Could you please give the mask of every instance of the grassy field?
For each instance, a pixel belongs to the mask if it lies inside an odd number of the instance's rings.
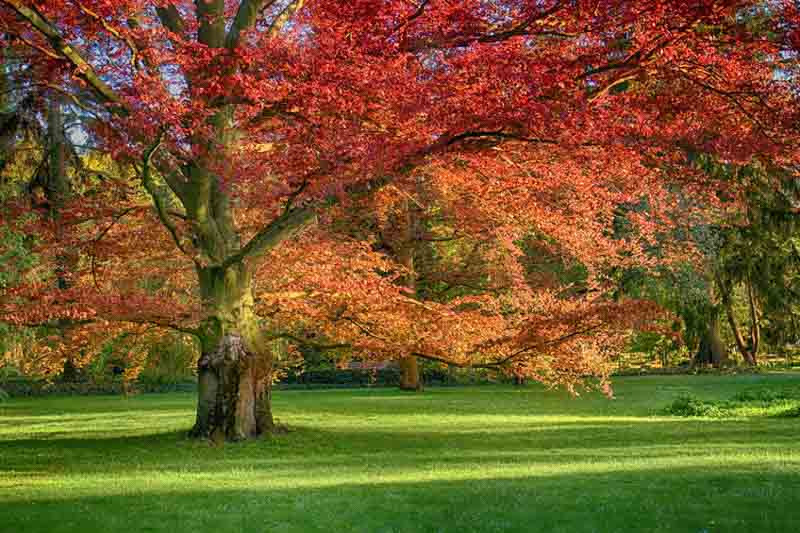
[[[576,399],[532,386],[437,389],[420,394],[403,394],[393,390],[301,391],[275,393],[277,418],[294,428],[290,434],[260,441],[215,448],[183,437],[192,420],[193,396],[183,394],[118,397],[19,399],[0,404],[0,532],[219,532],[350,531],[383,532],[449,531],[592,532],[635,531],[726,532],[800,532],[800,419],[751,415],[717,419],[683,418],[660,415],[659,411],[682,393],[690,392],[702,399],[726,399],[743,390],[800,385],[800,375],[620,378],[615,382],[616,400],[593,395]]]

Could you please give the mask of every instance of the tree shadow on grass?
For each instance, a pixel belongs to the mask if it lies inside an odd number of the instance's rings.
[[[93,494],[60,494],[5,501],[0,521],[0,532],[50,533],[108,531],[145,532],[159,531],[270,532],[469,532],[594,532],[660,531],[667,532],[795,532],[800,524],[800,478],[795,471],[780,471],[753,464],[727,468],[645,468],[633,470],[501,478],[488,476],[481,479],[442,479],[427,481],[389,482],[374,481],[336,483],[321,487],[301,472],[296,478],[297,486],[276,488],[256,479],[251,487],[243,479],[238,488],[201,482],[130,489],[93,487]]]
[[[587,462],[682,458],[689,452],[695,456],[751,453],[755,450],[781,452],[794,446],[799,424],[793,420],[689,420],[664,418],[637,422],[582,423],[578,422],[541,424],[529,427],[488,427],[481,431],[466,431],[448,427],[434,430],[322,429],[300,426],[288,434],[249,442],[212,447],[205,441],[189,440],[183,430],[141,435],[94,438],[30,438],[2,441],[3,451],[0,472],[45,475],[49,472],[72,475],[147,472],[219,473],[239,469],[289,475],[293,472],[318,469],[338,469],[344,471],[366,464],[377,464],[395,470],[445,466],[463,468],[489,463],[565,464]]]
[[[0,417],[22,416],[39,417],[49,417],[67,414],[94,415],[101,415],[124,412],[146,412],[170,410],[190,410],[195,406],[196,395],[191,393],[167,393],[165,394],[150,394],[134,395],[127,397],[116,395],[94,395],[90,396],[70,395],[58,395],[39,397],[13,397],[8,401],[0,404]]]

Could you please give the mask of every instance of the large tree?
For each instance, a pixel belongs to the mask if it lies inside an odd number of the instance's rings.
[[[616,204],[646,196],[654,207],[670,198],[664,165],[681,166],[686,147],[738,162],[760,157],[793,161],[797,110],[786,64],[786,50],[794,46],[792,3],[718,0],[691,2],[640,0],[444,1],[358,0],[180,0],[1,0],[0,30],[28,47],[42,76],[85,110],[90,137],[137,175],[141,189],[134,189],[129,175],[114,181],[98,206],[115,228],[104,231],[107,271],[127,269],[128,277],[159,275],[161,289],[136,296],[130,282],[101,283],[94,268],[86,284],[34,299],[30,291],[5,296],[4,318],[17,324],[61,317],[102,329],[108,320],[176,327],[200,339],[199,396],[195,434],[247,438],[270,430],[269,381],[275,359],[270,339],[290,337],[289,320],[314,320],[325,333],[376,355],[406,353],[459,364],[514,365],[515,372],[570,383],[603,367],[591,343],[614,337],[606,325],[638,316],[633,303],[622,317],[616,304],[602,301],[567,302],[551,294],[528,299],[521,267],[509,267],[521,295],[511,300],[463,301],[442,307],[422,306],[386,280],[387,260],[345,239],[323,239],[332,204],[339,205],[409,176],[422,166],[447,180],[451,194],[483,199],[464,203],[462,217],[488,221],[508,257],[521,257],[518,241],[532,226],[586,265],[591,275],[612,262],[640,260],[639,243],[611,239],[606,232]],[[139,208],[145,190],[164,229],[160,236],[122,219],[153,220]],[[761,27],[754,29],[744,10],[763,11]],[[77,209],[76,221],[90,219],[91,202]],[[653,231],[653,222],[640,217],[641,236]],[[172,252],[165,251],[163,237],[172,240]],[[590,345],[573,342],[592,334]],[[776,38],[763,38],[765,24]]]

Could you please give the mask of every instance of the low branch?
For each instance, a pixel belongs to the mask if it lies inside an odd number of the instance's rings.
[[[283,241],[303,229],[314,220],[316,215],[314,210],[308,207],[302,207],[288,210],[259,231],[250,241],[237,252],[225,258],[221,266],[224,269],[248,259],[262,254],[274,248]]]
[[[73,48],[65,40],[57,28],[50,23],[36,8],[25,6],[21,0],[0,0],[11,7],[18,15],[28,22],[40,33],[45,37],[56,52],[62,56],[75,67],[74,72],[76,76],[82,79],[98,93],[106,101],[114,105],[113,109],[119,112],[126,113],[119,97],[110,86],[100,79],[93,67]]]
[[[166,206],[161,194],[152,179],[150,162],[154,154],[161,145],[162,139],[162,134],[160,134],[157,140],[144,154],[142,158],[141,182],[153,200],[159,219],[164,227],[167,229],[177,247],[183,254],[197,262],[188,252],[179,237],[177,228],[170,218],[170,213]]]
[[[266,341],[270,341],[282,339],[289,340],[297,344],[313,348],[321,351],[325,351],[346,348],[351,348],[353,344],[347,343],[334,343],[330,344],[316,343],[289,333],[283,332],[267,335],[265,338]]]
[[[199,337],[200,332],[199,329],[191,328],[176,324],[167,319],[153,318],[149,319],[143,318],[119,317],[103,317],[102,322],[113,322],[152,326],[170,329],[183,333]],[[3,318],[4,314],[0,314],[0,323],[6,323],[15,326],[38,327],[53,325],[56,321],[59,326],[83,326],[97,322],[99,319],[69,319],[61,318],[42,321],[31,321],[9,320]]]

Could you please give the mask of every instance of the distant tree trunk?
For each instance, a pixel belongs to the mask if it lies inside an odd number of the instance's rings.
[[[750,275],[747,276],[746,283],[750,316],[750,346],[751,360],[750,364],[756,366],[761,337],[760,318],[754,289]]]
[[[732,296],[732,288],[729,284],[723,285],[721,280],[718,280],[722,289],[722,300],[730,327],[733,334],[737,349],[748,366],[757,366],[757,357],[760,341],[760,331],[759,318],[755,300],[754,290],[748,276],[746,283],[748,301],[748,305],[750,313],[750,329],[749,342],[745,341],[736,319],[733,307]]]
[[[710,365],[716,368],[720,367],[727,362],[728,358],[727,351],[721,338],[719,315],[715,312],[709,322],[706,330],[703,335],[693,362],[694,365]]]
[[[415,295],[417,290],[417,274],[415,268],[415,257],[419,239],[420,210],[415,201],[408,199],[406,203],[404,227],[405,233],[399,252],[398,260],[407,271],[404,282],[409,291]],[[421,391],[423,388],[420,376],[418,360],[414,355],[406,355],[399,360],[401,374],[399,386],[401,390],[414,391]]]
[[[8,36],[4,33],[0,33],[0,173],[4,170],[10,158],[9,156],[15,143],[15,138],[19,121],[19,115],[12,111],[9,104],[11,100],[9,96],[11,89],[11,70],[9,64],[11,55]]]
[[[62,222],[63,211],[72,191],[66,171],[68,146],[64,126],[61,97],[58,93],[52,92],[48,95],[47,124],[47,135],[44,154],[45,162],[39,167],[41,174],[34,179],[41,185],[44,192],[49,217],[55,229],[57,246],[60,251],[56,257],[55,273],[57,288],[63,290],[70,288],[70,274],[76,270],[78,259],[76,255],[70,251],[70,246],[64,244],[65,238],[65,228]],[[69,382],[76,381],[78,377],[77,369],[70,355],[63,363],[62,380]],[[66,321],[59,321],[58,326],[63,337],[70,326]]]

